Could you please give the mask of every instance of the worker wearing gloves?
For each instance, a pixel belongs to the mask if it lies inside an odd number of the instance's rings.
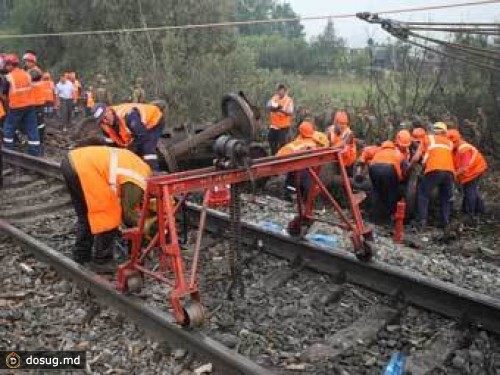
[[[152,173],[150,167],[137,156],[129,150],[104,146],[90,146],[72,149],[60,164],[77,216],[77,233],[73,256],[76,262],[82,264],[93,261],[97,266],[108,265],[115,266],[113,259],[113,243],[118,233],[118,229],[122,223],[129,227],[135,226],[139,218],[138,208],[142,202],[147,179]],[[94,254],[92,258],[92,248],[94,244]]]
[[[403,180],[408,164],[403,155],[392,141],[385,141],[375,153],[369,162],[369,175],[373,186],[372,195],[373,219],[376,224],[385,224],[389,222],[392,214],[395,212],[397,202],[400,195],[400,185]]]
[[[419,185],[418,202],[419,230],[425,228],[427,222],[429,201],[433,190],[437,187],[439,190],[440,214],[440,226],[445,229],[447,228],[450,220],[451,208],[451,202],[455,169],[453,159],[453,144],[447,137],[447,125],[442,122],[436,122],[433,127],[434,135],[427,135],[423,140],[416,155],[422,155],[422,162],[424,169],[424,174]]]
[[[28,139],[28,153],[38,157],[41,153],[41,147],[37,123],[31,75],[19,67],[20,60],[15,54],[9,54],[4,57],[4,61],[6,73],[6,82],[2,96],[8,95],[7,101],[9,110],[5,119],[3,141],[4,147],[11,149],[15,149],[15,137],[16,131],[22,129],[27,133]]]
[[[476,215],[484,213],[484,203],[479,193],[479,184],[481,177],[486,171],[488,167],[486,160],[476,147],[464,141],[459,131],[453,129],[448,131],[448,137],[453,144],[453,159],[456,172],[456,179],[463,189],[463,202],[462,207],[463,211],[467,216],[468,223],[475,223]]]
[[[159,107],[151,104],[130,103],[127,103],[115,106],[109,106],[102,104],[97,105],[94,110],[94,118],[97,119],[105,135],[105,142],[110,145],[129,148],[144,159],[154,171],[159,171],[159,166],[158,157],[156,153],[156,146],[162,134],[165,124],[163,113]]]
[[[327,147],[328,145],[322,136],[318,136],[318,132],[315,131],[314,126],[311,122],[305,121],[300,124],[298,129],[299,133],[295,139],[284,146],[278,151],[277,156],[282,156],[297,152],[316,149],[322,147]],[[285,197],[287,200],[291,200],[291,194],[296,193],[295,178],[295,173],[300,173],[300,186],[303,196],[307,196],[311,183],[311,179],[306,170],[299,172],[291,172],[287,174],[285,185]]]
[[[334,117],[333,123],[327,130],[328,138],[329,136],[331,146],[335,147],[344,148],[344,151],[341,153],[344,164],[349,175],[352,176],[355,162],[357,157],[357,149],[354,135],[349,126],[349,118],[346,112],[342,111],[337,111]]]
[[[276,94],[268,101],[267,108],[270,114],[269,121],[269,127],[268,140],[272,155],[275,155],[276,153],[288,140],[289,131],[293,121],[294,107],[294,103],[292,98],[287,95],[287,87],[283,84],[278,84],[276,88]]]

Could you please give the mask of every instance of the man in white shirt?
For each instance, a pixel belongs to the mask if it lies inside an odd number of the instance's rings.
[[[60,80],[57,84],[55,88],[56,99],[56,107],[60,109],[60,114],[63,127],[63,132],[66,131],[68,126],[70,126],[73,109],[73,95],[74,87],[71,81],[67,80],[66,74],[63,73],[60,78]]]

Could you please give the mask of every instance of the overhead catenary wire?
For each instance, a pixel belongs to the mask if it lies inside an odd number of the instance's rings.
[[[265,24],[299,22],[321,20],[349,18],[355,18],[357,14],[330,14],[332,15],[309,16],[288,18],[239,21],[218,22],[201,24],[168,25],[153,27],[127,28],[117,29],[95,30],[69,31],[44,33],[18,34],[4,34],[0,35],[0,39],[20,39],[50,37],[77,36],[83,36],[113,34],[166,31],[189,30],[241,26],[248,25]],[[458,3],[435,5],[387,10],[376,12],[378,14],[389,14],[410,13],[422,11],[438,10],[500,3],[500,0],[481,0],[479,1],[471,1]]]
[[[500,35],[500,23],[498,28],[470,28],[462,27],[458,28],[426,27],[421,27],[417,26],[417,27],[410,26],[407,28],[411,30],[422,31],[445,32],[452,33],[476,34],[477,35]]]

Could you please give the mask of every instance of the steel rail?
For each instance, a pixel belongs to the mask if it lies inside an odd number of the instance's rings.
[[[343,251],[330,251],[303,241],[299,241],[290,237],[267,231],[253,224],[247,223],[242,223],[243,236],[241,241],[250,246],[258,246],[268,253],[278,257],[290,260],[302,259],[306,266],[316,271],[338,277],[342,277],[346,281],[383,294],[397,297],[402,301],[416,306],[460,321],[478,325],[491,332],[500,333],[500,300],[441,281],[421,275],[415,272],[404,270],[398,267],[379,262],[361,262],[353,254]],[[229,224],[229,218],[226,214],[208,209],[207,214],[206,230],[216,235],[222,235],[225,231]],[[188,216],[192,219],[198,220],[201,208],[197,204],[187,203]],[[39,172],[44,173],[46,169],[42,168]],[[25,157],[22,153],[15,157]],[[39,165],[45,163],[39,160]]]
[[[402,301],[459,321],[478,325],[491,332],[500,333],[500,300],[413,272],[394,266],[379,262],[361,262],[353,254],[343,251],[332,251],[283,235],[265,230],[254,224],[242,222],[242,242],[250,246],[262,248],[266,252],[275,256],[292,261],[302,260],[304,265],[310,269],[337,277],[356,285],[387,295],[396,297]],[[230,221],[229,216],[223,213],[208,209],[207,213],[205,229],[216,235],[223,235],[228,227]],[[188,217],[197,221],[202,207],[188,202]]]
[[[219,374],[266,374],[271,373],[249,359],[228,348],[214,340],[198,332],[183,329],[174,323],[173,317],[169,314],[145,307],[142,301],[124,295],[116,291],[114,285],[104,278],[79,265],[56,250],[51,248],[8,223],[7,221],[0,219],[0,231],[11,237],[25,249],[33,253],[35,257],[51,265],[62,275],[72,280],[95,295],[106,304],[126,314],[126,318],[132,318],[140,327],[145,329],[158,339],[174,345],[191,349],[199,355],[213,363],[215,372]]]
[[[55,161],[50,160],[32,156],[14,151],[1,148],[3,163],[10,164],[14,166],[33,171],[38,172],[46,176],[49,176],[57,179],[64,180],[60,170],[60,163]],[[0,173],[1,171],[1,165],[0,167]]]

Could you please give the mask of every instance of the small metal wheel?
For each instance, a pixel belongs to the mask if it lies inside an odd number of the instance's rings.
[[[205,319],[205,310],[202,304],[198,302],[194,301],[190,301],[184,305],[184,310],[185,318],[184,326],[188,326],[192,328],[198,327],[202,325]]]
[[[372,258],[374,254],[376,249],[375,245],[372,241],[368,241],[364,240],[362,244],[362,249],[359,250],[355,252],[356,257],[361,261],[366,262],[370,261]]]
[[[127,275],[126,280],[127,291],[131,293],[139,293],[143,286],[143,279],[141,275],[137,272],[134,272],[129,275]]]

